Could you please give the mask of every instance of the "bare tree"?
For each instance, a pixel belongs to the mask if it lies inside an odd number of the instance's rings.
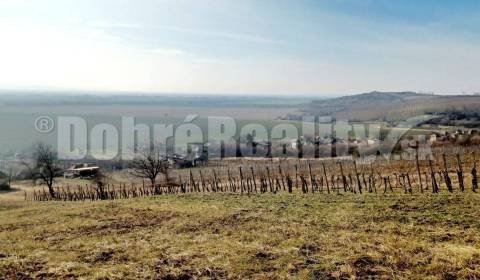
[[[132,170],[131,174],[136,177],[149,180],[152,186],[156,189],[156,180],[159,175],[163,174],[167,183],[169,180],[168,174],[169,166],[168,162],[161,154],[160,149],[155,148],[153,149],[144,150],[141,155],[134,159],[131,166]]]
[[[33,167],[28,164],[24,164],[30,171],[33,179],[39,179],[43,181],[47,186],[51,197],[55,197],[55,192],[53,188],[54,178],[60,174],[61,168],[59,168],[57,156],[50,145],[39,142],[33,145]]]

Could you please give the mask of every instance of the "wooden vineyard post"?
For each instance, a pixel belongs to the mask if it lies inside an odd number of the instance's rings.
[[[270,192],[274,192],[273,189],[273,183],[271,179],[269,167],[267,166],[266,168],[267,172],[267,178],[269,185]]]
[[[302,174],[300,177],[302,185],[302,193],[304,194],[308,193],[308,184],[306,180]]]
[[[395,186],[397,189],[398,185],[401,185],[398,175],[395,171],[393,175],[395,176],[396,185],[395,183]]]
[[[359,193],[362,194],[362,187],[361,182],[359,177],[359,173],[358,173],[356,161],[355,160],[353,161],[354,165],[354,169],[357,182],[358,186]]]
[[[365,175],[362,171],[362,176],[363,184],[365,188],[366,189],[368,185],[367,182],[366,177],[365,179]]]
[[[310,162],[309,164],[308,162],[308,168],[310,179],[310,180],[312,191],[313,194],[315,191],[316,186],[316,182],[314,177],[312,173],[311,166]]]
[[[459,184],[460,189],[463,193],[465,188],[464,184],[464,181],[463,170],[461,162],[460,155],[458,152],[456,156],[457,160],[457,173]]]
[[[334,177],[336,176],[332,175],[332,187],[335,187],[335,183],[336,185],[337,194],[341,193],[340,192],[340,184],[339,182],[340,178],[338,177]]]
[[[244,190],[244,186],[243,175],[242,168],[243,167],[239,166],[240,180],[240,190],[242,195]]]
[[[252,176],[253,184],[255,192],[256,194],[257,190],[257,187],[256,178],[255,174],[254,169],[253,167],[250,167]]]
[[[356,191],[354,186],[354,182],[352,178],[352,176],[349,172],[348,178],[346,178],[350,181],[349,182],[347,185],[350,187],[348,188],[351,192],[356,194]]]
[[[373,164],[372,162],[370,165],[370,170],[371,186],[373,189],[375,193],[377,193],[376,184],[376,177],[374,173]]]
[[[416,167],[419,180],[419,185],[421,193],[423,193],[422,177],[420,171],[419,160],[418,149],[416,149],[416,153],[415,157],[416,161]]]
[[[471,172],[472,178],[472,191],[475,193],[478,187],[477,169],[476,168],[476,157],[474,152],[473,157],[473,167]]]
[[[190,179],[190,183],[192,187],[192,190],[196,192],[198,192],[197,185],[196,185],[191,169],[189,172]]]
[[[298,167],[296,163],[295,166],[295,186],[298,190]]]
[[[292,193],[293,186],[293,182],[289,175],[288,174],[286,178],[287,182],[288,192],[291,193]]]
[[[429,188],[428,175],[426,171],[424,172],[423,173],[423,174],[425,178],[425,190],[428,190]]]
[[[408,191],[410,194],[414,194],[413,193],[410,177],[408,173],[406,175],[408,186]]]
[[[230,192],[235,192],[234,189],[235,189],[233,183],[230,172],[230,170],[228,167],[227,172],[228,180],[229,182]]]
[[[322,166],[325,179],[326,183],[327,191],[328,194],[330,194],[330,190],[329,185],[328,176],[326,172],[325,164],[322,161]]]
[[[202,192],[205,192],[206,186],[204,178],[202,173],[200,169],[199,172],[201,180],[202,188]]]
[[[284,191],[286,190],[284,181],[282,169],[280,163],[278,167],[279,169],[279,175],[281,179],[281,182],[283,190]]]
[[[217,188],[217,179],[215,170],[213,168],[212,172],[213,170],[213,180],[209,180],[211,181],[211,188],[212,192],[216,192],[218,191]]]
[[[343,171],[343,167],[341,162],[336,163],[339,164],[341,173],[342,181],[345,194],[347,191],[347,180],[345,176]]]
[[[392,187],[392,185],[390,181],[390,176],[387,176],[387,182],[389,186],[391,192],[393,193],[394,191]]]
[[[442,158],[443,156],[444,170],[444,178],[447,188],[449,192],[453,192],[453,188],[451,180],[449,176],[447,163],[446,160],[446,156],[444,152]]]
[[[213,170],[214,178],[215,191],[217,192],[221,191],[223,192],[221,181],[219,177],[217,175],[215,170]]]
[[[433,167],[431,158],[429,156],[429,164],[431,176],[432,186],[432,192],[434,193],[438,193],[438,185],[436,181],[435,174],[433,170]]]
[[[407,194],[407,190],[405,176],[406,175],[402,174],[398,177],[397,178],[397,182],[402,186],[404,190],[404,194]]]
[[[387,192],[387,178],[385,177],[383,177],[384,187],[384,192],[382,193],[386,194]]]
[[[245,178],[246,182],[246,186],[245,184],[246,189],[250,189],[249,188],[253,190],[254,189],[253,178],[249,177],[247,177]],[[255,192],[257,192],[256,189]]]

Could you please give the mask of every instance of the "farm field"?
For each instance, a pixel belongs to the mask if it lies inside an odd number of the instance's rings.
[[[371,277],[387,279],[472,279],[480,277],[480,195],[472,193],[406,195],[402,194],[301,194],[255,194],[250,196],[237,194],[196,194],[168,195],[124,200],[85,202],[24,202],[11,200],[0,194],[0,278],[11,279],[45,278],[124,279],[140,278],[153,279],[269,279],[277,278],[306,279],[363,279]]]
[[[165,115],[175,118],[184,118],[190,114],[196,114],[201,117],[218,116],[230,117],[235,119],[258,120],[274,120],[283,115],[293,112],[294,109],[282,107],[278,108],[274,107],[226,107],[213,107],[177,106],[147,105],[78,105],[67,105],[55,106],[53,110],[51,106],[0,106],[0,113],[16,113],[20,111],[34,112],[46,114],[52,114],[52,111],[56,114],[69,116],[74,115],[79,115],[112,116],[116,117],[121,116],[131,116],[151,118],[164,119]]]
[[[152,127],[156,124],[171,124],[175,126],[181,125],[188,115],[198,116],[193,122],[202,129],[203,137],[207,139],[208,123],[208,117],[212,116],[233,118],[240,130],[245,124],[256,123],[261,124],[270,129],[278,124],[291,124],[301,127],[301,123],[297,121],[277,120],[278,117],[286,113],[291,109],[279,108],[208,108],[153,106],[142,105],[132,106],[74,106],[36,107],[26,106],[25,108],[12,106],[10,107],[0,106],[0,126],[9,133],[0,137],[0,155],[26,151],[37,141],[51,143],[57,145],[58,125],[49,133],[39,133],[34,126],[37,118],[47,116],[53,119],[56,124],[59,117],[78,117],[86,121],[89,128],[105,123],[113,125],[121,132],[122,117],[135,117],[135,124],[146,124]],[[183,143],[183,139],[177,139],[178,143]]]

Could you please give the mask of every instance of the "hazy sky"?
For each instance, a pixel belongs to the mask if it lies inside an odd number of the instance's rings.
[[[0,88],[98,90],[115,90],[153,92],[164,92],[262,94],[311,94],[320,95],[356,93],[374,90],[412,90],[445,93],[479,92],[480,85],[480,1],[415,0],[407,1],[339,0],[333,1],[205,0],[0,0]]]

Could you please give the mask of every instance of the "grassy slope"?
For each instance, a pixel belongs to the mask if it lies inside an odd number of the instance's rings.
[[[170,196],[118,201],[71,203],[0,202],[0,277],[28,276],[35,277],[142,278],[185,279],[194,278],[253,278],[260,279],[283,278],[316,278],[321,279],[377,276],[392,280],[393,276],[404,279],[427,278],[453,279],[454,275],[464,278],[480,277],[480,195],[465,194],[430,196],[384,195],[308,195],[268,194],[250,197],[237,195],[221,194]]]
[[[480,96],[462,95],[451,95],[450,96],[417,94],[412,92],[372,92],[368,93],[347,96],[325,100],[313,101],[309,104],[304,105],[302,110],[311,114],[330,115],[335,116],[339,119],[363,121],[381,120],[385,117],[395,120],[404,120],[411,117],[422,115],[428,112],[445,112],[453,109],[461,111],[478,111],[480,107]]]

